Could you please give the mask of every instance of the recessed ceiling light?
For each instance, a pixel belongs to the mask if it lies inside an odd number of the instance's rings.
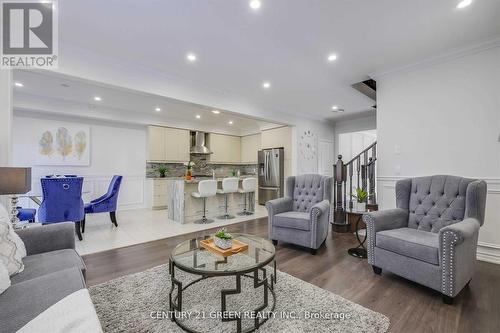
[[[263,82],[262,87],[266,89],[269,89],[271,86],[270,82]]]
[[[230,125],[233,125],[234,122],[231,120],[227,123]]]
[[[101,97],[97,96],[95,96],[94,99],[96,101],[100,101],[103,99]]]
[[[188,53],[186,57],[188,61],[193,62],[197,60],[197,56],[193,53]]]
[[[336,111],[337,110],[340,108],[336,105],[333,105],[332,108],[332,110]]]
[[[460,1],[457,5],[457,8],[460,9],[462,9],[468,6],[472,3],[472,0],[464,0]]]
[[[218,110],[212,110],[212,113],[215,114],[220,114],[220,111]]]
[[[250,8],[252,8],[254,10],[258,10],[261,6],[261,1],[259,0],[251,0],[249,3]]]
[[[201,115],[196,115],[196,118],[199,119],[201,118]]]
[[[161,110],[161,108],[160,107],[156,107],[155,110],[156,112],[160,112]]]
[[[15,82],[14,85],[17,87],[23,87],[24,86],[23,83],[19,82]]]
[[[327,58],[328,61],[331,62],[335,61],[337,59],[337,55],[333,53],[331,54],[329,54]]]
[[[337,113],[341,113],[345,111],[344,109],[340,108],[333,109],[332,107],[333,112]]]

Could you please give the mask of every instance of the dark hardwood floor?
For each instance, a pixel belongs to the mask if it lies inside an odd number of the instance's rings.
[[[443,304],[439,293],[384,271],[381,276],[375,275],[366,260],[358,259],[347,254],[347,249],[356,245],[355,237],[351,234],[331,233],[315,257],[305,250],[294,246],[280,243],[277,247],[277,256],[278,269],[390,317],[390,332],[500,332],[500,265],[478,262],[476,273],[471,282],[456,299],[453,306]],[[87,266],[87,284],[94,285],[121,276],[141,271],[168,262],[169,253],[180,241],[208,233],[204,231],[84,256],[84,260]],[[253,234],[267,237],[267,219],[263,218],[228,226],[228,231]]]

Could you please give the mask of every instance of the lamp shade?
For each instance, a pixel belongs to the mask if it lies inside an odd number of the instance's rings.
[[[0,195],[11,194],[24,194],[31,191],[31,168],[4,167],[0,167]]]

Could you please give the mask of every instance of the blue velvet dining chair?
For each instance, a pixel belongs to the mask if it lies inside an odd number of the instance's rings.
[[[121,182],[123,177],[118,175],[114,175],[112,179],[109,186],[107,193],[98,198],[93,200],[89,203],[85,204],[85,214],[102,213],[109,213],[111,221],[116,227],[118,226],[116,216],[117,203]],[[82,232],[86,231],[85,230],[85,217],[82,223]]]
[[[33,223],[35,222],[36,214],[36,209],[28,208],[17,207],[18,214],[17,215],[18,219],[21,221],[27,221],[31,223]]]
[[[69,221],[75,223],[75,231],[80,241],[82,239],[80,222],[84,219],[84,204],[82,198],[83,177],[68,177],[66,178],[41,178],[41,182],[43,197],[39,210],[39,221],[42,225]]]

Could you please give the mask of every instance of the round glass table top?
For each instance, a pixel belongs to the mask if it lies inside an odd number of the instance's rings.
[[[175,247],[170,256],[175,265],[188,272],[199,274],[224,275],[251,271],[258,267],[263,267],[273,260],[275,255],[275,250],[274,246],[270,240],[260,237],[252,235],[232,233],[234,240],[237,240],[248,245],[248,249],[225,257],[201,246],[200,241],[214,238],[213,235],[195,238],[184,241]]]

